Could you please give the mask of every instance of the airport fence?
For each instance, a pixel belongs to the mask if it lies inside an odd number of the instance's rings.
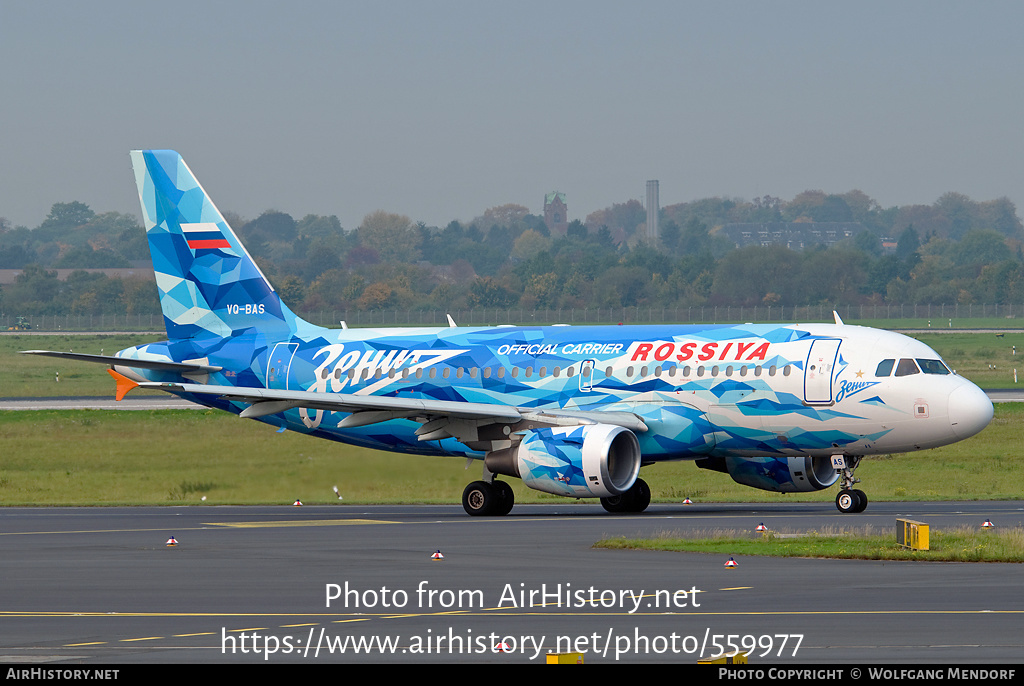
[[[1004,320],[1007,327],[1016,326],[1015,319],[1024,319],[1024,304],[896,304],[836,306],[821,304],[809,306],[727,306],[580,308],[527,309],[521,308],[480,308],[444,310],[397,309],[368,311],[352,310],[306,312],[301,315],[313,324],[337,328],[343,322],[350,327],[424,326],[447,326],[449,313],[458,325],[641,324],[677,323],[684,324],[747,322],[832,322],[834,309],[847,324],[863,320],[915,320],[914,326],[951,327],[961,328],[971,320]],[[27,323],[31,331],[46,332],[116,331],[133,332],[159,332],[164,330],[162,315],[154,313],[81,315],[65,314],[21,315],[0,314],[0,331],[14,331]]]

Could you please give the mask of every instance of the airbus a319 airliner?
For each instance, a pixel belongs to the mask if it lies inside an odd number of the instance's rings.
[[[598,498],[609,512],[642,512],[652,497],[640,467],[667,460],[693,460],[698,467],[724,472],[741,484],[777,492],[814,491],[840,484],[835,504],[843,512],[862,512],[868,503],[853,474],[863,456],[919,450],[952,443],[980,432],[993,417],[993,404],[977,386],[952,372],[931,348],[901,334],[843,324],[837,314],[834,324],[749,324],[730,326],[535,326],[327,329],[303,321],[284,304],[179,155],[172,151],[133,151],[131,155],[169,340],[122,350],[115,357],[31,350],[26,352],[105,363],[117,381],[117,399],[135,387],[162,389],[197,403],[293,431],[370,448],[408,453],[457,456],[480,462],[483,477],[465,487],[462,504],[469,515],[505,515],[513,507],[513,490],[499,476],[520,478],[529,488],[572,498]]]

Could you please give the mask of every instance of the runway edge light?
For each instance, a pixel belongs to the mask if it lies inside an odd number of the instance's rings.
[[[982,528],[994,528],[995,526],[990,519],[986,519],[984,523],[982,524]]]
[[[764,532],[768,531],[768,528],[762,523],[760,523],[756,528],[755,530],[759,532]]]
[[[439,549],[436,552],[431,555],[431,559],[434,560],[439,560],[443,559],[443,556]]]
[[[166,541],[166,546],[170,547],[175,546],[177,545],[177,541],[173,535]]]
[[[735,561],[733,557],[730,557],[729,561],[728,561],[724,564],[725,568],[734,568],[738,567],[738,565],[736,561]]]

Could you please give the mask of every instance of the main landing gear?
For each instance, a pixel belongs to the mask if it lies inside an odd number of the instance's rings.
[[[462,501],[465,511],[472,516],[503,516],[508,514],[514,505],[514,493],[510,485],[503,481],[494,480],[489,483],[485,481],[476,481],[469,484],[464,491]]]
[[[838,510],[843,513],[860,513],[866,509],[868,502],[866,494],[861,490],[852,488],[853,484],[861,482],[852,475],[859,464],[861,456],[854,456],[834,455],[831,460],[840,478],[840,490],[836,498],[836,505]]]
[[[601,503],[605,510],[612,513],[637,513],[642,512],[650,505],[651,493],[649,486],[643,479],[637,478],[631,488],[619,495],[605,498],[601,498]]]

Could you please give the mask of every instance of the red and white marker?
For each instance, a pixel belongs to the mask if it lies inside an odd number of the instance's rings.
[[[167,540],[166,545],[167,546],[175,546],[178,544],[177,543],[176,539],[172,536]]]
[[[768,529],[763,523],[761,523],[756,527],[756,531],[760,532],[764,532],[769,530]]]
[[[726,562],[724,566],[727,568],[736,568],[739,566],[738,565],[734,559],[734,558],[730,557],[730,560]]]
[[[688,497],[684,499],[683,504],[688,504],[686,505],[692,504],[692,501]]]
[[[433,554],[431,555],[431,559],[435,560],[439,560],[443,559],[443,557],[442,553],[438,550]]]
[[[988,519],[986,519],[982,526],[982,528],[994,528],[995,525]]]
[[[294,503],[294,506],[298,507],[302,506],[301,500],[297,499],[296,500]]]

